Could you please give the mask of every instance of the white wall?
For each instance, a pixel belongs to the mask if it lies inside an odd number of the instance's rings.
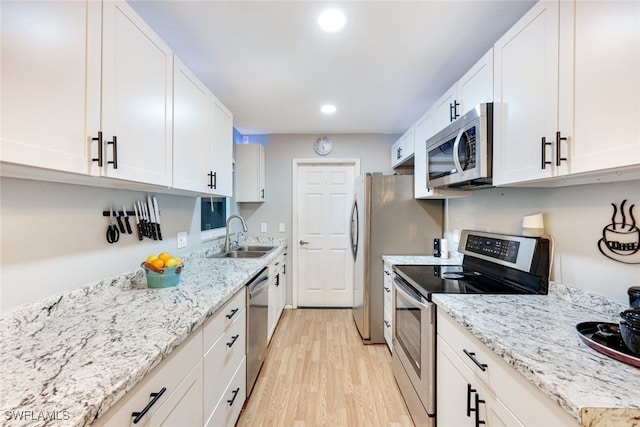
[[[313,150],[313,144],[320,135],[268,135],[260,141],[265,147],[266,169],[265,203],[239,203],[239,212],[247,222],[249,230],[248,234],[252,236],[272,236],[288,238],[289,247],[292,247],[291,237],[292,217],[292,160],[298,158],[320,158]],[[357,135],[327,135],[333,140],[333,150],[326,158],[361,158],[361,172],[381,172],[387,174],[393,173],[390,164],[390,147],[397,139],[399,135],[365,134]],[[288,274],[287,295],[287,303],[291,302],[291,278]],[[260,223],[267,223],[267,233],[260,233]],[[285,223],[285,233],[278,232],[279,223]],[[254,142],[250,135],[249,142]]]
[[[207,246],[200,243],[200,207],[197,197],[172,196],[156,193],[161,212],[163,241],[154,241],[147,238],[140,242],[136,235],[121,235],[118,244],[107,244],[105,237],[108,220],[101,212],[111,206],[121,209],[123,204],[133,211],[133,200],[145,200],[148,193],[8,178],[0,178],[0,311],[79,287],[92,282],[136,269],[149,254],[167,251],[179,255]],[[188,247],[178,250],[176,244],[176,234],[181,231],[188,231]],[[136,223],[132,217],[132,227]]]
[[[554,280],[576,288],[586,289],[628,303],[627,288],[633,285],[640,285],[640,264],[631,265],[614,261],[602,255],[598,249],[598,242],[602,235],[603,228],[610,223],[613,212],[612,203],[619,205],[622,200],[628,199],[627,208],[632,204],[636,204],[634,211],[636,219],[640,226],[640,180],[619,183],[597,184],[555,188],[495,188],[476,191],[473,197],[448,200],[445,226],[447,238],[452,241],[454,229],[470,229],[520,234],[522,217],[529,214],[543,212],[546,231],[555,241],[555,258],[552,274]],[[640,263],[640,253],[626,258]]]

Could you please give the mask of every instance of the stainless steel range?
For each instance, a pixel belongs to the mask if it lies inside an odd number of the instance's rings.
[[[462,265],[451,266],[429,265],[394,265],[395,304],[393,326],[393,372],[416,426],[434,426],[436,417],[435,408],[435,347],[436,339],[435,306],[431,301],[432,293],[483,294],[547,294],[550,262],[549,241],[545,239],[463,230],[458,250],[465,255]]]

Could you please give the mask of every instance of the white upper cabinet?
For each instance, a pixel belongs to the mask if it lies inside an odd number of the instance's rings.
[[[176,56],[174,62],[173,117],[173,187],[186,190],[207,193],[209,189],[209,156],[210,134],[210,92],[200,81]]]
[[[636,2],[576,2],[540,1],[495,44],[494,104],[494,184],[499,185],[539,181],[543,185],[557,181],[549,178],[588,173],[597,181],[597,172],[625,167],[638,167],[640,163],[640,83],[637,72],[640,62],[640,5]]]
[[[88,173],[90,158],[90,139],[88,133],[98,130],[99,123],[100,57],[100,24],[101,4],[93,1],[61,2],[39,1],[0,2],[2,50],[1,51],[2,77],[0,81],[2,100],[0,123],[0,161],[5,162],[84,174]]]
[[[434,105],[434,133],[438,132],[459,117],[479,104],[485,102],[493,102],[493,48],[486,52],[467,72],[464,76],[460,79],[442,95]]]
[[[265,202],[265,158],[264,147],[260,144],[235,144],[235,157],[236,161],[235,168],[236,187],[235,196],[237,202]]]
[[[553,176],[561,171],[552,164],[552,144],[557,128],[558,107],[557,103],[558,83],[558,25],[559,9],[557,1],[547,2],[540,1],[494,45],[495,60],[494,69],[494,141],[493,184],[498,185]]]
[[[392,168],[401,167],[407,165],[407,162],[413,158],[414,152],[414,129],[412,125],[392,146],[391,149]]]
[[[103,133],[106,164],[96,173],[109,177],[165,186],[172,186],[172,122],[173,54],[169,48],[124,1],[104,1],[103,6],[102,94],[102,118],[101,129]]]
[[[233,115],[191,71],[176,57],[174,61],[173,124],[173,187],[179,189],[217,196],[232,196],[233,128]]]
[[[561,156],[569,158],[569,170],[570,174],[640,165],[640,2],[600,2],[578,1],[574,3],[560,2],[560,41],[559,130],[567,139],[567,148],[563,146]]]
[[[210,98],[211,124],[211,138],[209,146],[209,171],[207,172],[209,179],[210,193],[215,195],[228,197],[232,196],[233,190],[233,114],[211,93]]]

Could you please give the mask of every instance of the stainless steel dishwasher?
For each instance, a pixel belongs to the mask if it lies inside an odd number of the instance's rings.
[[[266,355],[268,329],[268,287],[269,281],[268,268],[264,268],[261,272],[256,275],[247,285],[248,298],[249,302],[247,325],[247,334],[248,338],[247,349],[247,398],[251,393]]]

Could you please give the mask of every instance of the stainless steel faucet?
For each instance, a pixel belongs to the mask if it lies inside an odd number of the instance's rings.
[[[224,253],[229,252],[230,248],[230,228],[229,226],[230,222],[233,218],[237,218],[241,221],[244,233],[248,231],[248,229],[244,220],[241,216],[237,215],[230,215],[227,220],[226,223],[226,234],[224,246],[224,250],[223,251]]]

